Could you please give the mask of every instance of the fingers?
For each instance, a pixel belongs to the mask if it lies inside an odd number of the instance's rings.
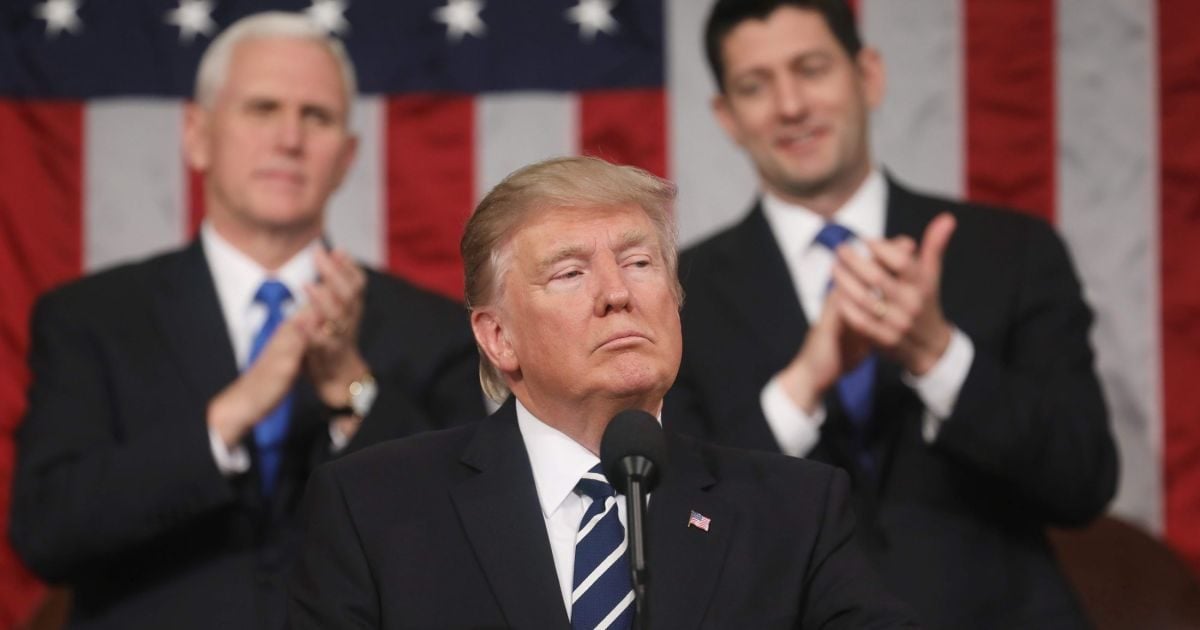
[[[363,297],[366,281],[365,273],[342,251],[327,252],[318,250],[316,257],[320,280],[316,283],[304,286],[312,309],[320,320],[321,334],[317,335],[318,344],[325,345],[336,340],[351,341],[356,337],[359,320],[361,316]]]
[[[919,265],[922,271],[926,276],[935,280],[940,278],[941,268],[945,250],[952,235],[956,228],[956,221],[953,215],[944,211],[932,220],[924,232],[921,250],[919,256]]]
[[[335,297],[344,302],[352,301],[361,294],[365,285],[365,273],[346,253],[340,250],[325,251],[319,248],[315,257],[321,284],[331,289]]]

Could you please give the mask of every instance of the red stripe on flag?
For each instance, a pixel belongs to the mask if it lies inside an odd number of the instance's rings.
[[[974,200],[1016,207],[1053,221],[1056,196],[1056,155],[1055,36],[1054,3],[1047,0],[965,0],[967,175],[967,195]]]
[[[387,257],[390,270],[424,287],[459,300],[463,294],[463,271],[459,253],[459,240],[474,203],[474,144],[475,110],[472,96],[417,95],[389,98],[387,103],[386,174]]]
[[[13,434],[25,408],[25,392],[29,377],[26,365],[29,312],[36,297],[46,289],[76,276],[82,271],[83,249],[82,193],[83,167],[82,157],[83,109],[79,104],[0,101],[0,216],[0,365],[6,366],[0,376],[0,580],[0,627],[12,627],[27,619],[45,591],[21,566],[7,543],[8,515],[14,458]]]
[[[1163,375],[1165,521],[1167,540],[1184,555],[1194,569],[1200,574],[1200,388],[1197,381],[1200,370],[1200,268],[1196,263],[1196,252],[1200,250],[1200,186],[1196,185],[1200,167],[1200,51],[1200,39],[1196,38],[1195,26],[1200,20],[1200,5],[1194,0],[1159,0],[1158,27],[1160,129],[1161,199],[1160,236],[1161,258],[1161,312]]]
[[[667,177],[666,99],[662,90],[656,89],[582,92],[579,97],[580,117],[580,153],[600,157],[616,163],[635,165],[662,177]]]
[[[185,171],[185,184],[187,188],[185,192],[188,213],[187,232],[186,237],[190,239],[196,236],[200,225],[205,215],[204,182],[204,175],[200,171],[193,169],[185,163],[182,167]]]

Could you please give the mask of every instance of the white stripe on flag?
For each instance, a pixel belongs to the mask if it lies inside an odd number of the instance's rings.
[[[89,271],[179,245],[187,236],[187,213],[185,199],[185,168],[181,140],[183,116],[179,101],[170,100],[120,99],[90,102],[85,108],[83,184],[84,246],[84,269]]]
[[[881,50],[887,76],[884,100],[872,119],[873,157],[905,183],[921,190],[958,198],[963,196],[965,176],[965,107],[963,16],[961,3],[942,0],[863,0],[860,4],[860,21],[865,44]]]
[[[326,221],[333,246],[347,250],[355,259],[380,268],[386,265],[385,242],[387,236],[384,201],[386,181],[384,176],[386,141],[385,119],[386,111],[383,98],[376,96],[362,96],[356,102],[352,125],[358,138],[357,157],[340,189],[331,197],[327,210]]]
[[[1159,336],[1157,166],[1155,15],[1151,0],[1057,0],[1058,54],[1058,224],[1070,246],[1098,320],[1093,335],[1111,418],[1121,452],[1121,482],[1114,511],[1157,532],[1162,532],[1160,357],[1158,351]]]
[[[579,146],[578,100],[571,94],[522,92],[489,94],[476,99],[476,167],[475,198],[479,199],[511,172],[521,167],[546,158],[577,154]]]
[[[680,243],[686,245],[736,220],[746,212],[756,193],[756,179],[749,162],[735,145],[727,139],[715,120],[709,103],[717,90],[704,58],[703,35],[704,23],[712,3],[693,0],[670,0],[666,3],[667,47],[669,175],[679,186],[676,208]]]

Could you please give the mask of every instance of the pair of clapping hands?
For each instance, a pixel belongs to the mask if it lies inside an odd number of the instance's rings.
[[[811,413],[819,405],[821,397],[842,375],[856,367],[870,352],[875,351],[897,362],[914,375],[923,375],[936,364],[950,343],[953,329],[943,315],[940,299],[940,281],[944,251],[956,226],[955,218],[947,212],[937,216],[926,228],[920,248],[909,236],[865,240],[866,252],[845,243],[837,248],[831,286],[819,318],[811,327],[799,352],[779,376],[785,391],[799,407]]]
[[[208,409],[208,426],[216,430],[226,444],[233,446],[284,399],[302,370],[306,372],[323,402],[331,407],[344,407],[348,386],[368,373],[368,367],[357,348],[357,339],[363,308],[366,279],[364,271],[343,251],[319,248],[315,257],[319,280],[304,287],[308,302],[279,325],[256,360],[210,402]]]

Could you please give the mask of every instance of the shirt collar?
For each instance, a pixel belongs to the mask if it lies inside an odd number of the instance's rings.
[[[535,417],[518,399],[516,403],[517,421],[530,461],[539,501],[545,518],[550,518],[574,490],[582,475],[599,463],[599,458],[565,434]]]
[[[200,236],[205,255],[214,279],[219,299],[223,305],[234,311],[241,311],[251,306],[260,285],[268,278],[274,278],[285,284],[291,293],[293,304],[298,305],[306,302],[306,296],[303,289],[304,285],[315,280],[317,276],[315,257],[316,248],[322,246],[320,239],[316,239],[290,259],[272,274],[221,236],[209,221],[204,221],[201,227]]]
[[[860,239],[884,237],[887,189],[886,181],[878,169],[874,167],[864,181],[847,202],[835,212],[832,220],[852,231]],[[802,252],[812,245],[817,234],[826,222],[822,216],[805,207],[784,201],[768,191],[763,194],[762,206],[764,214],[782,252],[795,253]]]

